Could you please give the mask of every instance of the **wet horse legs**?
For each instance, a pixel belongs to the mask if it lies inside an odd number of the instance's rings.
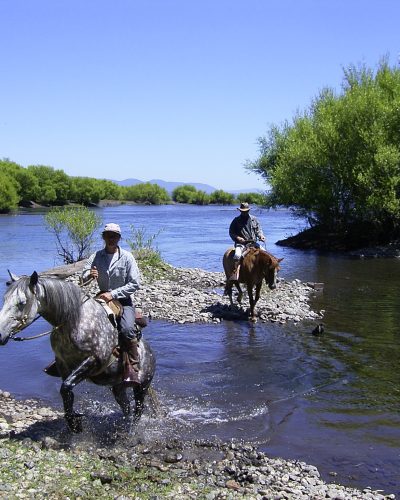
[[[91,369],[95,366],[96,362],[95,357],[91,356],[86,359],[64,380],[61,386],[60,391],[63,401],[66,421],[71,431],[76,432],[82,432],[81,416],[73,410],[74,397],[73,388],[87,377]]]
[[[125,417],[129,415],[131,410],[130,403],[129,399],[126,392],[127,387],[126,384],[122,383],[123,384],[118,384],[112,387],[112,391],[115,399],[116,401],[119,405]]]
[[[249,298],[250,308],[250,321],[254,322],[258,321],[257,320],[255,313],[255,307],[260,297],[260,294],[262,283],[263,282],[256,284],[255,296],[253,298],[253,286],[248,284],[247,289]]]

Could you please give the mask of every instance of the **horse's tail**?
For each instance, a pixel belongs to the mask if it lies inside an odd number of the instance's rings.
[[[229,277],[233,268],[233,257],[234,251],[235,251],[233,247],[229,247],[225,252],[223,256],[223,267],[227,278],[228,277]]]

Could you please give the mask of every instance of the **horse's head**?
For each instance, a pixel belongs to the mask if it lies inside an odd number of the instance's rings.
[[[38,274],[35,271],[30,277],[26,276],[19,278],[14,275],[10,274],[12,282],[9,288],[4,295],[4,303],[0,313],[0,345],[5,345],[11,337],[32,323],[38,312],[39,304],[37,297]]]
[[[282,258],[278,259],[268,253],[268,259],[266,260],[266,264],[264,268],[264,273],[265,281],[268,287],[272,290],[276,288],[276,283],[277,275],[280,269],[279,263],[284,259]]]

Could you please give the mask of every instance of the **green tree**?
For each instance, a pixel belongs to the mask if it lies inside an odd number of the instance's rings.
[[[14,181],[7,175],[0,171],[0,212],[8,212],[13,209],[17,208],[18,203],[19,199],[16,186]]]
[[[186,184],[176,187],[172,192],[172,198],[175,202],[180,203],[192,203],[197,194],[197,190],[194,185]]]
[[[400,71],[398,67],[391,68],[386,61],[382,61],[375,72],[363,66],[358,68],[351,66],[345,70],[342,91],[338,96],[332,89],[324,89],[313,101],[306,111],[295,116],[291,125],[287,122],[280,127],[271,126],[266,137],[259,138],[260,156],[256,161],[248,163],[246,167],[262,175],[272,188],[268,201],[270,206],[280,205],[294,208],[297,214],[306,217],[311,225],[344,234],[355,232],[371,241],[398,235],[400,230],[400,87]]]
[[[150,183],[142,183],[131,186],[125,187],[124,199],[127,200],[134,201],[138,203],[159,205],[170,202],[170,197],[167,191],[163,188],[156,184]]]
[[[122,200],[123,198],[123,194],[122,187],[112,181],[102,179],[98,181],[101,187],[102,191],[102,195],[101,199],[114,200]]]
[[[90,255],[92,246],[94,241],[94,234],[101,222],[101,218],[96,213],[84,206],[78,207],[55,207],[49,210],[44,218],[47,229],[55,235],[58,254],[66,264],[70,264],[86,258]]]
[[[205,192],[206,191],[201,190],[197,190],[192,199],[191,203],[198,205],[205,205],[209,204],[210,200],[210,195]]]
[[[68,201],[71,191],[71,180],[65,172],[61,170],[56,170],[52,167],[40,165],[36,165],[27,167],[28,172],[32,174],[36,177],[39,187],[37,195],[37,202],[45,205],[52,204],[64,204]]]
[[[210,203],[213,204],[230,205],[235,203],[235,196],[232,194],[222,190],[216,190],[210,194]]]
[[[253,205],[257,205],[261,206],[266,205],[267,201],[266,194],[248,192],[250,193],[239,193],[236,197],[236,198],[239,203],[246,202]]]
[[[72,177],[71,179],[70,200],[83,205],[96,204],[101,200],[99,199],[104,199],[105,194],[103,185],[96,179],[88,177]]]

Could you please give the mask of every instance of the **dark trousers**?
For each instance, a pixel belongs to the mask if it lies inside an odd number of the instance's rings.
[[[123,312],[121,317],[117,319],[117,328],[121,338],[121,340],[132,340],[137,337],[137,333],[135,325],[135,309],[132,300],[124,299],[120,301],[123,308]]]

